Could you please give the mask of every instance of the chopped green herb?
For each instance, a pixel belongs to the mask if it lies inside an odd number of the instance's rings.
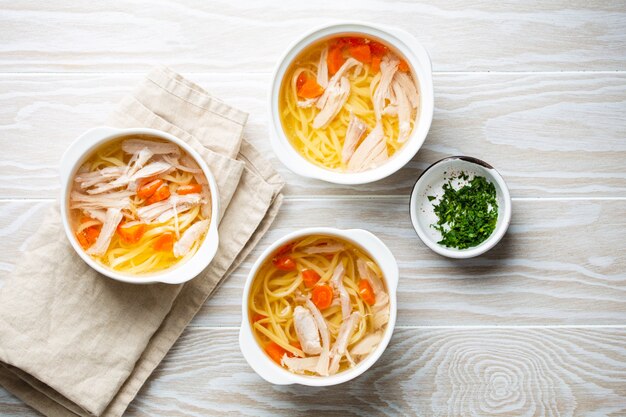
[[[430,225],[442,234],[442,238],[438,243],[448,247],[463,249],[479,245],[491,235],[495,228],[498,215],[498,207],[495,185],[487,181],[485,177],[476,176],[467,184],[458,189],[454,189],[450,181],[444,184],[443,189],[444,193],[439,203],[433,205],[434,211],[438,218],[437,223]],[[457,178],[463,180],[470,178],[462,171]],[[429,196],[430,201],[434,200]]]
[[[427,196],[428,200],[431,201],[435,200],[437,198],[434,196]]]

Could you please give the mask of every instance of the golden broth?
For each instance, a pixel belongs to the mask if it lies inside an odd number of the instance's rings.
[[[303,98],[298,96],[297,75],[302,72],[308,77],[316,77],[322,51],[328,47],[332,50],[338,43],[346,39],[360,39],[368,45],[378,45],[376,50],[384,49],[386,53],[400,59],[418,90],[418,85],[403,57],[391,47],[379,41],[358,35],[352,37],[336,37],[316,42],[305,49],[294,59],[282,80],[279,98],[279,107],[280,117],[284,132],[292,145],[301,155],[311,162],[321,167],[333,170],[347,171],[347,164],[342,159],[342,151],[351,113],[361,119],[371,132],[377,123],[372,97],[380,77],[380,71],[373,67],[372,61],[363,63],[361,71],[351,70],[347,72],[350,83],[350,94],[339,112],[327,126],[315,129],[312,122],[320,111],[315,105],[308,107],[299,107],[297,102]],[[390,114],[383,114],[380,121],[384,134],[389,158],[404,145],[398,141],[399,133],[398,116]],[[409,130],[413,130],[419,111],[419,106],[411,115]],[[350,57],[349,48],[343,48],[343,57]],[[371,56],[376,56],[372,51]]]
[[[343,320],[341,306],[335,304],[321,309],[315,296],[316,288],[330,285],[331,278],[337,266],[342,262],[345,272],[342,279],[343,285],[348,293],[352,312],[358,312],[360,317],[347,345],[348,350],[360,342],[366,336],[375,332],[383,332],[387,325],[385,320],[383,326],[376,322],[374,310],[379,308],[377,304],[370,305],[360,292],[360,283],[363,279],[357,266],[359,260],[367,265],[368,272],[374,274],[385,295],[376,301],[382,302],[388,293],[381,270],[375,262],[361,249],[349,242],[338,238],[320,235],[312,235],[295,240],[283,246],[265,261],[259,269],[252,283],[248,303],[248,312],[253,334],[259,344],[274,361],[280,363],[280,354],[302,358],[307,356],[300,345],[294,322],[294,311],[297,306],[306,306],[305,298],[310,298],[319,309],[327,325],[330,335],[330,347],[334,345]],[[349,369],[352,365],[345,355],[339,363],[339,372]],[[311,249],[321,247],[335,248],[331,253],[308,253]],[[311,273],[306,271],[313,271],[320,278],[314,284],[310,277]],[[363,360],[367,355],[352,358],[356,364]],[[293,260],[293,265],[287,265],[285,259]],[[313,371],[301,372],[310,375],[317,375]],[[388,304],[382,306],[388,314]],[[333,297],[337,297],[336,291]]]
[[[129,196],[130,204],[121,210],[123,218],[112,237],[104,255],[90,255],[103,265],[116,271],[135,274],[142,274],[165,270],[193,256],[202,243],[204,236],[194,242],[189,251],[183,256],[178,257],[174,255],[173,246],[181,237],[189,227],[203,220],[210,220],[210,198],[206,178],[194,161],[191,168],[198,171],[193,173],[176,169],[138,181],[136,191]],[[161,181],[170,196],[182,191],[182,186],[204,188],[203,194],[208,196],[209,215],[200,205],[179,213],[166,221],[143,222],[138,218],[138,210],[156,202],[150,200],[156,195],[142,198],[139,193],[143,186],[154,181]],[[151,138],[141,137],[128,137],[106,143],[91,154],[82,165],[75,177],[72,189],[72,196],[77,192],[86,197],[94,187],[83,187],[77,178],[82,174],[100,172],[109,168],[130,166],[132,155],[122,150],[122,143],[126,140],[147,140],[155,144],[166,143]],[[104,222],[93,217],[94,211],[82,208],[72,208],[72,197],[70,197],[70,224],[80,245],[87,251],[94,243],[102,229]],[[112,193],[127,191],[127,185],[111,190]],[[184,150],[177,146],[180,155],[189,157]],[[124,225],[136,225],[137,227],[122,230]],[[106,198],[107,193],[97,194]],[[151,156],[147,164],[154,160]],[[88,239],[93,232],[93,239]]]

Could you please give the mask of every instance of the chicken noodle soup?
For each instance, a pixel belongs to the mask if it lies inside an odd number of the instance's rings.
[[[319,166],[343,172],[358,172],[374,168],[381,165],[404,145],[412,132],[419,110],[419,89],[407,61],[396,52],[379,41],[361,36],[342,36],[316,42],[299,54],[285,74],[281,86],[279,101],[280,118],[286,135],[296,150],[308,160]]]
[[[147,137],[129,137],[107,143],[92,153],[75,175],[69,202],[71,224],[78,242],[89,255],[104,265],[117,271],[138,274],[154,272],[166,269],[193,256],[201,244],[211,222],[211,197],[206,177],[193,158],[177,145]]]
[[[272,360],[293,373],[322,376],[332,375],[355,366],[372,352],[381,341],[389,318],[389,297],[380,268],[364,251],[349,242],[332,237],[315,235],[296,240],[280,248],[260,268],[252,283],[248,306],[249,318],[255,338]]]

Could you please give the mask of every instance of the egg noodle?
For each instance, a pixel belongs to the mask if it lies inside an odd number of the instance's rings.
[[[352,311],[358,311],[362,317],[347,346],[354,345],[367,335],[374,331],[371,306],[364,302],[357,292],[359,279],[356,263],[357,259],[361,259],[381,278],[382,273],[378,266],[362,250],[347,242],[325,236],[315,235],[296,241],[289,253],[299,268],[288,273],[275,267],[270,258],[261,266],[252,284],[248,308],[254,336],[262,347],[271,341],[296,356],[305,357],[304,352],[297,347],[298,338],[295,331],[293,315],[296,305],[303,305],[302,298],[310,295],[311,290],[304,285],[299,269],[312,269],[321,277],[319,283],[328,283],[336,267],[340,262],[344,264],[345,272],[343,283],[349,295]],[[340,305],[333,305],[321,311],[326,321],[330,334],[331,345],[335,343],[342,320],[342,313]],[[307,247],[326,243],[331,244],[340,243],[344,245],[344,249],[332,254],[308,254],[301,250]],[[349,360],[345,357],[341,360],[339,372],[350,367]],[[265,316],[254,322],[254,315]]]
[[[111,242],[104,256],[96,258],[103,264],[117,271],[135,274],[153,272],[169,268],[175,264],[184,261],[193,256],[203,241],[197,240],[186,255],[180,258],[176,258],[172,251],[155,251],[153,248],[157,239],[166,232],[174,232],[178,237],[192,224],[203,219],[199,205],[162,223],[157,222],[146,224],[146,230],[137,243],[125,243],[116,232],[113,236]],[[99,149],[86,165],[90,171],[116,166],[127,166],[130,156],[121,150],[121,141]],[[189,185],[194,178],[193,173],[176,170],[169,174],[158,177],[168,181],[173,192],[182,185]],[[145,201],[134,194],[130,199],[131,203],[129,208],[122,211],[126,219],[132,220],[137,218],[137,208]],[[95,221],[80,224],[74,229],[78,232],[99,222]],[[74,210],[77,223],[82,216],[81,210]]]
[[[335,118],[324,128],[316,129],[312,128],[313,120],[320,110],[314,105],[307,108],[297,107],[298,100],[296,83],[299,75],[303,72],[309,77],[315,78],[318,71],[319,57],[329,41],[325,41],[303,52],[286,73],[282,83],[279,101],[281,119],[284,131],[296,150],[308,160],[319,166],[330,169],[344,171],[346,167],[341,158],[343,145],[351,113],[363,120],[371,131],[376,125],[376,120],[372,98],[381,76],[380,72],[376,74],[372,72],[369,64],[364,64],[360,70],[358,68],[349,70],[347,75],[350,80],[350,94],[347,101]],[[404,144],[398,142],[399,130],[398,117],[384,114],[381,120],[390,158]],[[411,130],[416,120],[411,118]]]

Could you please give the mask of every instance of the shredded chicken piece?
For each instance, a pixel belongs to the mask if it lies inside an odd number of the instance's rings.
[[[173,170],[173,166],[166,162],[157,161],[149,164],[137,171],[130,179],[132,181],[151,178],[156,176],[161,175]]]
[[[319,85],[325,89],[328,85],[328,69],[327,65],[328,47],[325,47],[322,51],[320,55],[316,80]]]
[[[315,117],[313,123],[313,128],[319,129],[324,127],[330,123],[340,111],[350,95],[350,82],[346,77],[342,77],[338,85],[329,85],[326,91],[331,91],[325,101],[325,105]]]
[[[122,209],[130,206],[130,201],[129,197],[133,195],[133,192],[129,191],[121,191],[99,195],[95,195],[83,194],[73,190],[70,195],[70,209],[98,209],[117,208]]]
[[[175,157],[168,155],[164,155],[163,160],[168,163],[175,168],[185,172],[189,172],[195,174],[202,174],[202,169],[197,166],[194,161],[190,158],[186,158],[186,155],[179,159]]]
[[[381,76],[372,98],[376,119],[380,120],[386,103],[386,99],[390,98],[391,94],[392,94],[390,88],[392,79],[398,68],[399,60],[394,57],[391,57],[385,54],[380,65]]]
[[[397,99],[397,108],[399,127],[398,143],[405,143],[411,133],[411,122],[410,124],[412,110],[410,102],[401,85],[395,80],[391,85]]]
[[[174,212],[173,208],[176,207],[177,212],[180,213],[188,210],[200,204],[201,204],[202,198],[200,194],[190,194],[180,196],[175,194],[166,200],[155,203],[147,206],[141,207],[137,210],[138,217],[143,221],[147,223],[157,220],[159,222],[165,222],[174,216]]]
[[[97,256],[101,256],[105,254],[111,241],[112,237],[115,232],[117,227],[122,220],[123,216],[119,208],[109,208],[107,210],[105,219],[99,235],[94,244],[87,250],[87,254]]]
[[[110,182],[101,184],[94,188],[87,190],[87,193],[92,194],[99,194],[110,191],[117,188],[124,187],[139,180],[153,177],[169,171],[169,170],[173,169],[171,165],[164,162],[156,162],[143,166],[152,156],[152,152],[147,149],[143,149],[138,153],[134,155],[127,172]],[[133,186],[128,188],[134,191],[135,187]]]
[[[375,349],[381,341],[383,333],[382,331],[377,331],[366,336],[357,343],[350,351],[351,354],[355,356],[360,356],[367,355]]]
[[[339,295],[341,305],[342,313],[342,319],[345,320],[350,316],[351,310],[351,305],[349,295],[343,284],[343,279],[345,270],[343,264],[340,262],[336,267],[331,278],[331,282],[335,288]]]
[[[83,211],[85,214],[91,218],[98,220],[100,223],[104,223],[106,216],[106,210],[102,209],[84,209]]]
[[[333,253],[341,251],[345,249],[344,245],[340,243],[333,243],[325,245],[308,246],[302,249],[302,252],[309,254],[322,254]]]
[[[154,155],[152,151],[147,148],[143,148],[137,153],[135,153],[129,162],[129,167],[125,175],[129,177],[133,175],[147,163],[150,158]]]
[[[394,74],[393,80],[398,82],[409,100],[413,109],[417,109],[419,106],[419,96],[418,92],[417,87],[412,77],[406,73],[405,73],[399,71]]]
[[[341,324],[338,335],[331,351],[331,358],[332,358],[329,370],[329,374],[335,374],[339,369],[340,362],[347,349],[348,343],[359,321],[361,316],[359,312],[354,312],[346,319]]]
[[[360,278],[368,280],[373,290],[375,297],[375,303],[371,308],[373,316],[373,324],[375,329],[380,329],[389,321],[389,296],[385,290],[382,282],[376,273],[362,260],[358,258],[357,263],[357,268]]]
[[[349,123],[344,141],[342,152],[342,159],[343,163],[347,163],[352,156],[361,138],[367,130],[367,125],[358,117],[351,113]]]
[[[124,174],[126,167],[122,166],[113,166],[90,172],[80,172],[75,176],[74,181],[79,183],[79,184],[82,189],[86,189],[100,183],[107,182],[115,179]]]
[[[160,142],[148,140],[136,139],[127,139],[122,142],[122,150],[129,154],[134,154],[145,148],[149,149],[153,155],[170,154],[179,154],[180,152],[178,147],[175,143]]]
[[[375,167],[388,158],[386,143],[382,126],[379,122],[357,148],[350,160],[347,167],[348,171],[352,171],[356,172]]]
[[[313,128],[320,128],[325,126],[332,121],[339,112],[347,100],[350,92],[350,81],[343,75],[353,67],[362,68],[362,64],[353,58],[348,58],[336,73],[330,79],[324,93],[320,96],[316,102],[316,106],[322,111],[314,118]]]
[[[298,305],[294,311],[293,317],[296,334],[304,352],[305,353],[311,355],[320,354],[322,350],[320,342],[318,326],[311,312],[307,309]]]
[[[194,178],[196,179],[196,182],[202,186],[202,191],[201,193],[202,197],[202,201],[201,212],[204,218],[210,218],[212,213],[211,200],[211,195],[208,183],[208,181],[204,175],[194,174]]]
[[[330,333],[325,320],[322,314],[312,301],[308,298],[305,298],[305,303],[307,307],[311,312],[316,322],[322,341],[322,349],[316,369],[316,371],[319,375],[328,376],[329,372],[330,348]]]
[[[191,249],[194,243],[202,238],[208,229],[210,221],[208,220],[203,220],[193,224],[188,228],[184,231],[180,239],[174,244],[173,248],[173,252],[175,257],[182,257],[186,255]]]
[[[291,371],[298,374],[302,374],[306,371],[311,372],[316,372],[317,367],[321,356],[313,356],[304,358],[290,357],[284,354],[281,360],[281,365],[286,366]]]

